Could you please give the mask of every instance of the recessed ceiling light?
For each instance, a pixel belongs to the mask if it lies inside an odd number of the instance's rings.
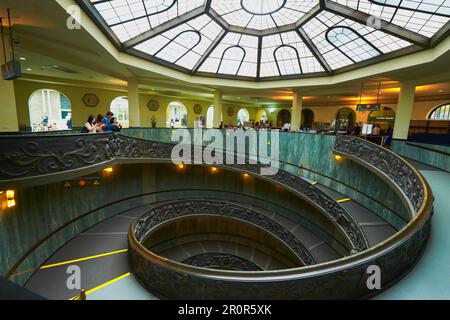
[[[28,60],[24,57],[20,57],[19,59],[23,61],[24,61]]]
[[[26,68],[26,71],[32,71],[32,69],[30,68]]]

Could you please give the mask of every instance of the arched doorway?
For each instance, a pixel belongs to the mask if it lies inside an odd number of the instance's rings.
[[[290,111],[286,109],[283,109],[279,111],[277,117],[277,127],[284,127],[282,126],[286,123],[291,123],[291,115]]]
[[[213,128],[214,126],[214,107],[213,105],[208,108],[206,116],[206,128]],[[221,113],[220,121],[222,122],[223,120],[223,116]]]
[[[214,106],[210,106],[207,111],[206,118],[206,128],[213,128],[214,118]]]
[[[110,107],[111,112],[113,112],[118,121],[122,126],[124,128],[128,128],[129,126],[129,111],[128,98],[124,96],[120,97],[118,97],[112,100]]]
[[[167,110],[167,119],[166,126],[170,128],[170,127],[177,128],[187,128],[188,122],[188,116],[186,107],[181,103],[179,102],[171,102],[168,107]]]
[[[354,124],[356,120],[356,114],[354,110],[349,108],[341,108],[343,109],[339,109],[336,115],[336,130],[339,131],[346,131],[349,126]]]
[[[30,123],[32,131],[66,130],[72,130],[72,115],[71,104],[69,100],[65,95],[58,91],[50,89],[41,89],[34,92],[29,99],[29,107]]]
[[[239,124],[243,125],[248,122],[249,122],[249,113],[247,109],[243,108],[239,110],[237,116],[237,122],[238,126]]]
[[[312,110],[308,109],[303,109],[302,112],[301,128],[303,128],[312,129],[314,121],[314,113]]]
[[[259,123],[260,125],[264,124],[268,122],[268,116],[267,112],[263,109],[256,111],[256,117],[255,121]]]

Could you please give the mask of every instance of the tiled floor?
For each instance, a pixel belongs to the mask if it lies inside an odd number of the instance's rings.
[[[422,258],[411,272],[397,284],[383,293],[377,296],[376,299],[393,299],[397,300],[420,299],[450,299],[450,203],[449,199],[450,193],[450,174],[442,171],[434,170],[420,170],[427,180],[431,187],[435,198],[434,207],[434,214],[432,220],[432,226],[431,237]]]

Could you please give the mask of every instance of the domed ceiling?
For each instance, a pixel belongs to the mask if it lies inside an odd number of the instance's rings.
[[[190,74],[238,79],[268,80],[300,78],[334,74],[431,47],[447,35],[450,23],[450,0],[77,0],[88,12],[121,50]]]

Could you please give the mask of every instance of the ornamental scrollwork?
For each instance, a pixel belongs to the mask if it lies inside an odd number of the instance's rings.
[[[186,259],[183,263],[199,267],[205,267],[215,269],[225,270],[246,271],[263,271],[260,267],[254,263],[244,258],[229,254],[221,253],[203,253]]]
[[[116,159],[145,159],[170,161],[173,145],[165,143],[135,138],[113,133],[103,133],[105,134],[85,135],[10,137],[0,138],[0,180],[9,180],[13,179],[40,176],[78,169]],[[360,251],[367,249],[369,245],[362,230],[350,214],[325,193],[297,176],[280,169],[277,174],[269,178],[275,182],[288,187],[294,190],[317,205],[345,232],[355,250]],[[260,171],[263,166],[261,163],[252,164],[248,163],[240,164],[236,156],[233,164],[226,164],[226,166],[253,173],[259,175]],[[412,190],[413,183],[410,179],[404,178],[404,184]],[[401,166],[401,162],[398,162],[397,166]],[[403,175],[407,177],[407,170]],[[225,163],[226,154],[223,154]]]
[[[208,200],[193,199],[174,201],[158,206],[152,208],[139,218],[133,229],[134,235],[138,242],[143,243],[152,229],[170,219],[178,217],[196,214],[209,215],[216,215],[227,216],[243,220],[258,226],[269,232],[278,238],[294,251],[301,261],[306,265],[311,265],[316,264],[316,260],[307,248],[303,245],[299,239],[282,226],[257,210],[238,205],[228,201],[218,201]]]
[[[425,196],[424,187],[420,178],[412,167],[395,154],[386,150],[379,146],[362,139],[353,136],[339,135],[336,138],[335,150],[356,157],[362,161],[367,163],[379,171],[378,172],[387,177],[397,185],[401,189],[408,199],[415,211],[417,212],[423,204]]]

